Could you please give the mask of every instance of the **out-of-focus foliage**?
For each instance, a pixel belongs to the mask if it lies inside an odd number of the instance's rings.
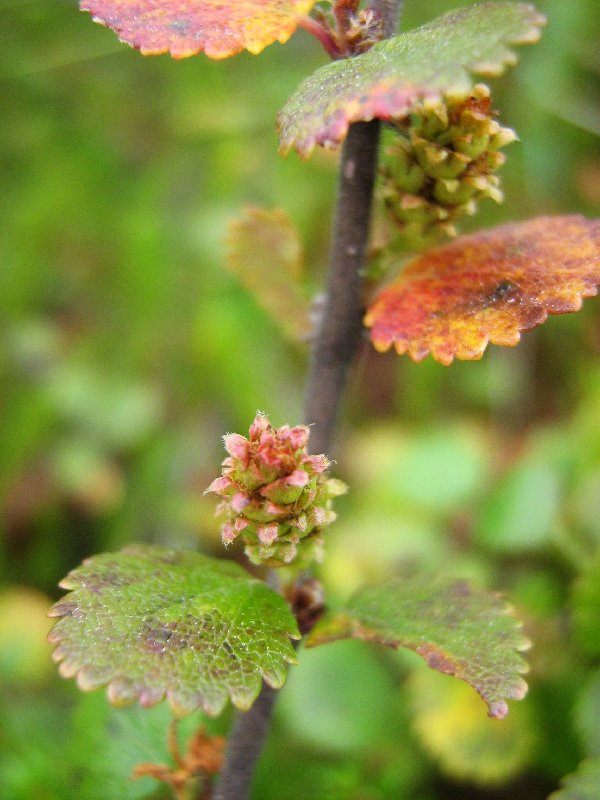
[[[562,789],[552,794],[550,800],[596,800],[600,787],[600,760],[596,759],[583,762],[575,773],[566,777],[563,783]]]
[[[410,709],[413,716],[413,729],[426,750],[450,773],[465,781],[474,781],[483,786],[501,785],[520,773],[531,759],[536,742],[536,732],[529,705],[511,704],[509,714],[500,725],[482,716],[476,696],[463,684],[457,681],[441,680],[426,670],[415,670],[407,683],[411,693]]]
[[[302,233],[310,286],[317,290],[326,257],[336,164],[331,154],[315,153],[311,162],[276,158],[275,115],[303,78],[325,61],[318,45],[303,32],[255,57],[242,54],[228,61],[143,59],[68,3],[7,2],[0,21],[0,183],[4,202],[0,222],[0,288],[1,364],[0,491],[2,510],[0,665],[0,796],[9,800],[92,800],[169,797],[153,779],[127,780],[139,762],[170,763],[166,745],[169,707],[112,709],[101,692],[85,695],[53,674],[42,606],[58,598],[57,581],[87,556],[138,541],[180,546],[197,544],[210,555],[222,553],[213,499],[202,496],[222,458],[221,434],[245,427],[259,408],[277,425],[300,419],[306,351],[280,337],[279,328],[222,266],[225,225],[247,204],[284,208]],[[337,474],[353,489],[338,505],[338,521],[329,529],[321,575],[332,598],[342,601],[362,585],[415,566],[503,591],[527,620],[530,693],[502,722],[487,720],[477,697],[480,724],[509,726],[524,747],[521,761],[488,740],[472,770],[440,749],[424,729],[426,689],[415,679],[419,658],[348,641],[300,653],[277,711],[277,723],[258,773],[255,795],[262,800],[329,798],[333,800],[544,800],[584,758],[598,755],[597,642],[577,608],[600,547],[600,310],[592,298],[578,315],[553,318],[514,349],[490,349],[479,363],[456,363],[449,371],[429,359],[420,365],[366,348],[335,452]],[[483,209],[476,226],[550,213],[600,216],[600,75],[597,0],[538,0],[549,23],[538,46],[521,50],[520,66],[495,83],[494,104],[519,135],[503,170],[506,205]],[[450,0],[406,0],[403,27],[408,30],[464,3]],[[466,704],[463,719],[438,705],[449,731],[466,727],[471,714]],[[429,672],[452,706],[451,679]],[[182,743],[202,719],[194,714],[182,723]],[[209,723],[211,732],[224,733],[228,717]]]
[[[239,218],[234,219],[228,227],[226,266],[237,276],[244,287],[250,292],[257,302],[281,326],[282,332],[294,341],[307,341],[312,330],[309,302],[302,292],[302,283],[305,269],[303,249],[296,229],[285,212],[280,209],[270,211],[255,207],[245,209]]]

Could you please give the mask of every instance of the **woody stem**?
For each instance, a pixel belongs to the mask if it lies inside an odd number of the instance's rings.
[[[306,389],[304,420],[313,426],[310,441],[312,452],[325,453],[331,450],[339,410],[346,386],[347,377],[359,345],[362,331],[361,274],[365,262],[380,132],[379,120],[352,124],[342,150],[336,208],[334,220],[325,309],[314,344]],[[237,715],[226,749],[224,766],[216,785],[213,800],[248,800],[254,769],[270,727],[272,713],[277,692],[265,685],[250,710]],[[372,0],[370,7],[383,18],[385,35],[391,36],[397,28],[402,0]]]

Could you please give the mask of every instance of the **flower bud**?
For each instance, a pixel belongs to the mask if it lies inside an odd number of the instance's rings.
[[[322,530],[336,518],[331,506],[331,499],[346,492],[346,486],[341,481],[324,477],[331,462],[323,455],[310,455],[305,451],[310,429],[305,426],[273,428],[265,415],[258,414],[250,427],[248,439],[238,434],[227,434],[224,438],[225,448],[229,455],[224,461],[222,475],[214,480],[206,491],[219,495],[222,499],[215,513],[226,518],[222,527],[222,540],[227,545],[241,535],[245,545],[245,552],[253,563],[275,567],[292,564],[302,569],[309,563],[322,557]]]

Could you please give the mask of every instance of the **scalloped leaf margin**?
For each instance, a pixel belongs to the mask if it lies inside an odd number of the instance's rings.
[[[334,62],[319,69],[303,82],[279,114],[277,126],[280,140],[280,149],[284,154],[294,147],[303,157],[309,156],[315,145],[336,148],[346,136],[350,124],[360,121],[401,119],[407,116],[416,103],[428,98],[436,102],[444,95],[466,96],[471,88],[470,72],[483,75],[498,75],[518,60],[509,46],[537,42],[545,19],[532,5],[524,3],[487,2],[453,11],[422,27],[380,42],[363,55]]]
[[[310,647],[345,638],[352,638],[373,641],[395,648],[404,647],[422,656],[430,667],[440,672],[455,676],[471,685],[487,704],[489,717],[500,719],[508,713],[507,699],[523,699],[528,688],[520,673],[527,672],[527,665],[518,652],[527,649],[530,643],[520,631],[520,623],[510,615],[510,606],[496,594],[472,590],[465,582],[435,583],[424,577],[405,579],[398,578],[380,585],[366,587],[355,594],[344,608],[326,614],[307,637],[306,645]]]
[[[451,243],[429,251],[406,265],[396,280],[375,297],[367,311],[364,324],[371,329],[370,337],[376,349],[382,352],[394,346],[399,355],[407,352],[414,361],[420,361],[430,353],[439,362],[447,366],[455,357],[465,360],[480,359],[489,341],[496,345],[513,346],[520,341],[520,332],[529,330],[543,323],[549,315],[579,311],[583,298],[596,295],[600,279],[600,220],[588,220],[579,215],[556,217],[540,217],[524,222],[507,224],[474,234],[460,237]]]
[[[149,708],[166,696],[176,714],[186,714],[200,707],[212,717],[221,712],[229,696],[236,707],[247,711],[260,691],[263,678],[271,687],[280,688],[285,680],[287,664],[297,661],[290,639],[301,638],[294,618],[283,598],[232,562],[212,559],[191,551],[139,545],[89,558],[62,581],[61,586],[72,591],[52,607],[48,616],[61,618],[50,631],[49,641],[57,646],[53,655],[62,677],[76,677],[80,689],[91,690],[107,684],[109,701],[118,706],[137,701]]]
[[[316,0],[81,0],[80,9],[91,13],[95,21],[113,30],[122,41],[139,50],[144,55],[157,55],[168,52],[177,60],[203,52],[211,59],[222,59],[236,54],[245,49],[256,55],[275,41],[285,43],[296,30],[299,17],[309,12]]]

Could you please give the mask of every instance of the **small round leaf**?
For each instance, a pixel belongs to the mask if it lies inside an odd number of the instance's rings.
[[[301,155],[308,156],[315,146],[336,147],[344,140],[350,124],[376,118],[386,120],[406,117],[417,102],[427,98],[435,100],[446,94],[467,94],[472,84],[470,74],[497,75],[517,60],[510,46],[538,41],[545,19],[528,3],[485,2],[474,6],[452,11],[424,26],[378,43],[365,53],[356,57],[333,62],[321,68],[303,82],[281,111],[278,120],[280,148],[284,153],[295,147]]]
[[[283,598],[261,581],[251,578],[241,567],[230,562],[212,559],[194,552],[139,545],[114,553],[102,554],[89,559],[67,576],[60,586],[73,591],[52,607],[48,615],[62,618],[50,632],[49,641],[57,645],[54,656],[63,677],[76,677],[81,689],[88,690],[107,684],[109,700],[119,706],[138,700],[142,706],[151,706],[167,696],[175,712],[183,714],[200,707],[211,716],[220,713],[229,696],[236,707],[248,710],[261,688],[263,679],[273,688],[280,688],[285,679],[286,663],[296,661],[290,638],[300,638],[294,618]]]

